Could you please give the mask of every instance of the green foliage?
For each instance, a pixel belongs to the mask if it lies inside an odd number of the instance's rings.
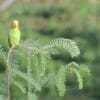
[[[41,52],[37,55],[38,57],[39,69],[40,73],[39,71],[40,75],[40,76],[44,76],[46,68],[46,63],[47,57]]]
[[[74,73],[76,75],[78,83],[79,83],[79,89],[82,89],[83,87],[83,83],[84,85],[85,79],[89,78],[87,77],[90,77],[91,73],[90,75],[90,70],[87,68],[89,67],[87,67],[84,65],[85,66],[81,65],[76,64],[78,63],[72,62],[71,63],[65,66],[61,66],[58,71],[57,73],[56,82],[56,86],[59,92],[60,97],[61,96],[64,96],[66,89],[65,83],[67,83],[66,80],[67,82],[67,77],[69,73],[70,75]]]
[[[6,86],[5,88],[6,84],[6,75],[4,74],[0,74],[0,94],[2,95],[6,95]]]
[[[20,7],[14,8],[11,12],[11,13],[10,17],[14,17],[18,15],[23,16],[27,15],[34,16],[40,16],[45,18],[49,18],[53,16],[55,13],[56,11],[56,15],[58,13],[62,13],[66,12],[66,10],[63,6],[57,5],[52,5],[48,7],[46,6],[40,6],[40,8],[35,7],[34,9],[30,9],[27,7]]]
[[[0,44],[0,55],[5,61],[6,57],[6,53]]]
[[[15,80],[13,84],[21,90],[23,94],[24,93],[25,95],[26,91],[25,87],[23,87],[23,84],[19,83],[21,82],[16,81]]]
[[[100,21],[100,1],[98,0],[46,0],[16,0],[9,8],[2,12],[0,12],[0,42],[4,48],[7,52],[8,45],[7,32],[8,34],[9,23],[14,19],[18,19],[20,22],[20,28],[22,31],[22,39],[30,38],[34,39],[38,39],[42,41],[46,42],[52,39],[61,37],[68,38],[75,40],[78,44],[81,50],[81,55],[77,58],[72,58],[69,56],[65,54],[65,50],[64,52],[60,51],[61,54],[56,55],[53,55],[53,59],[48,61],[47,64],[48,70],[47,67],[45,73],[49,72],[47,71],[55,72],[56,66],[58,69],[58,65],[60,65],[60,63],[64,63],[68,62],[73,61],[73,60],[86,65],[90,68],[91,68],[93,74],[92,76],[92,80],[93,82],[87,84],[83,91],[79,93],[76,88],[74,88],[68,89],[67,94],[69,93],[70,94],[68,98],[69,100],[80,99],[90,100],[94,99],[98,100],[100,97],[100,78],[99,80],[100,72]],[[13,57],[16,62],[17,60],[17,67],[15,63],[11,65],[16,67],[13,67],[17,69],[26,73],[26,56],[22,56],[23,55],[18,53],[14,56]],[[57,99],[60,100],[64,100],[61,98],[59,98],[55,91],[51,89],[51,88],[49,84],[50,90],[44,89],[43,87],[42,91],[43,89],[44,94],[41,95],[41,99],[46,100],[53,100]],[[3,63],[1,59],[0,62],[0,69],[4,70],[0,70],[1,73],[4,73],[5,66],[4,61]],[[33,68],[35,60],[31,59],[33,63],[32,64],[32,77],[34,76],[36,80],[35,73],[37,71],[33,70],[36,68]],[[16,92],[14,96],[13,97],[16,95],[21,95],[19,91],[17,91],[19,88],[17,89],[15,88],[11,91],[16,91]],[[73,85],[74,83],[68,80],[68,84]],[[0,0],[0,4],[1,6],[3,2],[6,2],[4,0]],[[84,77],[86,81],[87,82],[91,78]],[[17,99],[25,100],[26,96],[24,99],[20,96],[18,97],[21,97]],[[54,48],[53,51],[56,54],[58,53]],[[74,80],[76,78],[71,77],[71,81],[72,79]],[[68,95],[66,95],[64,99],[66,99]],[[85,65],[82,65],[84,70]],[[16,56],[16,55],[20,55],[20,56]]]
[[[47,49],[51,47],[51,48],[55,47],[56,48],[64,48],[71,56],[72,57],[78,56],[80,53],[80,51],[76,44],[73,40],[67,39],[59,38],[51,41],[47,44],[46,45],[44,48],[44,49],[48,48]]]
[[[10,53],[15,53],[13,52],[16,51],[16,50],[20,52],[22,51],[26,56],[27,65],[24,67],[26,67],[26,71],[25,72],[21,71],[19,67],[17,68],[14,67],[20,65],[17,65],[16,61],[13,60],[15,56],[14,54],[10,57],[11,69],[11,73],[12,73],[10,77],[13,78],[12,83],[14,86],[18,87],[18,88],[23,94],[27,94],[27,100],[33,100],[34,97],[34,100],[38,100],[36,93],[37,91],[41,91],[44,86],[48,83],[52,81],[52,79],[55,81],[53,85],[56,85],[58,91],[60,96],[64,96],[64,95],[66,91],[66,85],[65,85],[68,72],[72,71],[73,72],[76,74],[77,79],[79,83],[79,89],[82,89],[83,87],[84,76],[87,79],[88,76],[90,76],[90,72],[88,68],[86,67],[83,68],[81,64],[81,66],[74,62],[71,63],[65,66],[62,66],[58,68],[60,69],[56,71],[58,72],[52,73],[49,75],[50,74],[46,73],[47,65],[47,59],[51,58],[50,55],[51,55],[51,51],[53,48],[58,49],[64,49],[72,56],[70,57],[75,57],[79,55],[80,53],[80,51],[78,47],[74,41],[69,39],[59,38],[54,40],[53,40],[45,44],[37,41],[30,40],[26,40],[21,42],[18,48],[17,48],[12,52]],[[32,67],[32,63],[34,60],[35,65],[33,66]],[[22,80],[24,80],[25,84],[23,84]],[[33,70],[33,68],[35,73],[34,75]],[[17,78],[21,78],[20,80]],[[35,60],[32,59],[35,58]],[[46,76],[47,74],[47,78]],[[2,49],[1,50],[2,52]]]
[[[82,89],[83,87],[84,80],[88,78],[89,76],[90,78],[91,73],[90,75],[90,70],[87,68],[89,67],[87,67],[84,65],[85,66],[81,65],[76,64],[78,63],[73,62],[67,65],[66,66],[67,70],[69,71],[69,70],[75,73],[77,78],[77,80],[79,84],[79,89]]]
[[[77,77],[77,79],[79,83],[79,89],[82,89],[83,87],[83,80],[82,76],[79,71],[75,69],[74,71]]]
[[[61,96],[64,96],[66,89],[65,83],[66,79],[66,67],[62,67],[64,66],[60,67],[56,77],[56,86],[59,92],[60,97]]]
[[[36,89],[40,91],[41,90],[41,86],[40,88],[39,83],[35,82],[37,81],[32,78],[27,76],[27,74],[17,70],[13,69],[12,68],[12,72],[17,75],[24,79],[24,80],[28,81],[34,86],[35,86]]]

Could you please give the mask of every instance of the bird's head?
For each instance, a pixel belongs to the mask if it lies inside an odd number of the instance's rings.
[[[18,28],[19,24],[18,20],[13,20],[11,26],[13,28]]]

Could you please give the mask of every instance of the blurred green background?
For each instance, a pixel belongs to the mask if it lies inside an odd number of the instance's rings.
[[[52,89],[52,87],[48,89],[44,88],[42,92],[39,94],[41,99],[40,100],[69,100],[100,100],[100,0],[0,0],[0,44],[4,47],[7,52],[8,48],[8,33],[12,19],[18,19],[20,23],[20,29],[22,33],[22,37],[21,35],[22,40],[28,39],[30,38],[35,40],[39,40],[45,42],[49,41],[56,38],[69,38],[74,40],[78,45],[81,51],[79,58],[72,59],[67,55],[63,54],[61,55],[53,56],[53,62],[52,60],[50,64],[51,66],[52,71],[54,67],[54,65],[59,65],[58,61],[59,62],[63,62],[64,63],[68,62],[73,61],[73,60],[82,64],[86,64],[91,70],[92,75],[91,80],[91,81],[86,84],[84,89],[80,91],[76,88],[70,87],[72,88],[67,89],[66,94],[63,98],[60,98],[53,87]],[[2,59],[0,59],[0,73],[4,72],[5,68],[5,65]],[[25,62],[23,61],[22,65]]]

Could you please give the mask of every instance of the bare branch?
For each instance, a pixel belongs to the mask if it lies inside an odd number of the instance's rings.
[[[7,83],[7,100],[10,100],[10,72],[11,68],[10,59],[11,54],[13,51],[15,47],[11,47],[8,52],[7,57],[7,61],[6,62],[7,66],[6,70],[7,80],[6,79]]]

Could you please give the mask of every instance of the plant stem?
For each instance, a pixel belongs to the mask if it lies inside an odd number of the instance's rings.
[[[36,67],[37,79],[39,83],[40,80],[40,76],[39,69],[39,65],[38,58],[39,60],[39,55],[37,53],[37,60],[36,58],[37,62],[36,60],[37,64],[36,62]]]
[[[11,67],[10,60],[11,53],[14,51],[12,50],[16,47],[10,47],[8,52],[7,57],[6,63],[7,65],[6,72],[7,78],[6,82],[7,80],[7,100],[10,100],[10,71]]]
[[[31,67],[30,56],[30,52],[28,52],[27,57],[27,71],[28,79],[29,80],[30,80],[31,74]],[[30,100],[30,96],[31,92],[30,94],[31,90],[31,86],[30,81],[29,82],[28,80],[28,88],[27,100]]]

